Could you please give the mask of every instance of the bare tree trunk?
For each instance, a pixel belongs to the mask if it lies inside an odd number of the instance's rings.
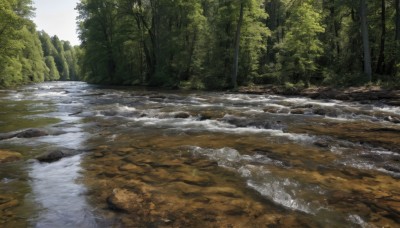
[[[377,65],[376,72],[376,73],[383,74],[385,71],[385,49],[386,29],[386,5],[385,0],[381,0],[381,32],[380,51]]]
[[[242,2],[240,5],[240,10],[239,21],[238,21],[236,33],[235,38],[235,48],[234,61],[232,75],[232,84],[234,89],[237,89],[238,86],[237,81],[238,70],[239,56],[240,41],[242,22],[243,24],[244,5]]]
[[[372,78],[371,57],[369,43],[369,37],[367,19],[367,7],[366,0],[360,0],[360,14],[361,30],[363,43],[364,61],[364,72],[366,75],[368,80],[371,82]]]
[[[396,33],[395,40],[398,42],[400,42],[400,0],[396,0],[395,4],[396,10]]]
[[[394,74],[396,74],[399,70],[397,66],[397,64],[399,64],[400,59],[399,61],[400,55],[399,57],[400,49],[400,0],[395,0],[396,17],[395,18],[395,55],[390,65],[391,69],[392,69],[390,73],[392,73],[393,72],[392,70],[394,69]]]

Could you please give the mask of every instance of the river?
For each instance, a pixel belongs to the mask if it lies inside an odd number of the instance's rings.
[[[400,125],[386,120],[400,117],[400,107],[388,106],[378,102],[349,102],[334,100],[314,100],[306,98],[269,95],[252,95],[216,92],[190,92],[151,90],[140,88],[116,88],[95,86],[80,82],[53,82],[26,86],[17,90],[0,90],[0,136],[14,134],[30,129],[38,129],[46,134],[39,137],[4,137],[0,142],[0,149],[22,153],[23,159],[16,162],[0,164],[0,226],[7,227],[396,227],[400,226]],[[36,156],[53,151],[61,151],[67,156],[51,163],[36,161]]]

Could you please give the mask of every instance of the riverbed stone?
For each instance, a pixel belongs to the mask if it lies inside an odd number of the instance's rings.
[[[100,152],[95,152],[93,155],[93,157],[98,158],[100,158],[104,157],[104,153]]]
[[[113,210],[125,212],[139,212],[143,207],[145,199],[140,195],[127,189],[118,188],[114,188],[112,193],[107,199],[107,203],[109,208]]]
[[[179,112],[174,114],[174,118],[181,119],[186,119],[190,117],[190,114],[186,112]]]
[[[22,159],[22,155],[20,153],[16,152],[14,152],[6,150],[0,150],[0,164],[3,163],[18,161],[18,160]]]
[[[139,174],[144,174],[146,171],[144,167],[143,169],[143,167],[132,164],[128,164],[121,166],[119,169],[122,171],[126,171]]]
[[[45,136],[49,135],[49,133],[47,131],[39,129],[29,129],[19,132],[15,133],[15,132],[8,133],[4,133],[0,134],[0,140],[4,140],[14,138],[33,138]]]
[[[58,150],[47,152],[44,153],[36,157],[37,160],[41,162],[47,162],[49,163],[57,161],[65,157],[68,157],[76,155],[80,152],[78,151],[72,150],[68,150],[64,149],[66,150]]]
[[[316,108],[318,109],[314,109],[313,112],[315,115],[319,115],[324,116],[327,114],[326,110],[321,108]]]
[[[399,124],[400,122],[400,118],[389,116],[387,117],[385,117],[384,120],[397,124]]]
[[[17,200],[10,196],[4,195],[0,195],[0,211],[10,208],[18,206],[19,204],[18,200]]]
[[[305,114],[306,110],[301,108],[297,108],[299,109],[292,109],[291,108],[290,113],[296,115],[300,115]]]
[[[286,107],[267,107],[262,110],[267,113],[272,113],[287,114],[290,112],[290,109]]]
[[[199,113],[194,113],[194,115],[197,115],[201,121],[205,120],[214,119],[218,119],[222,118],[227,114],[223,111],[218,110],[205,110],[207,111],[202,111]]]
[[[313,143],[313,144],[319,147],[324,148],[328,148],[329,146],[329,142],[325,140],[320,140]]]
[[[50,134],[47,131],[39,129],[29,129],[27,130],[26,130],[16,134],[14,137],[21,138],[33,138],[45,136],[47,136]]]

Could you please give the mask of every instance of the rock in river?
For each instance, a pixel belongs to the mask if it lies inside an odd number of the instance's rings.
[[[178,112],[174,114],[174,118],[181,119],[186,119],[190,117],[190,114],[185,112]]]
[[[4,195],[0,195],[0,210],[4,210],[9,208],[17,206],[20,203],[17,200],[10,196]]]
[[[46,136],[50,134],[47,131],[39,129],[29,129],[20,132],[14,133],[8,133],[0,134],[0,140],[4,140],[14,138],[14,137],[19,138],[32,138]]]
[[[15,161],[19,160],[23,157],[22,156],[20,153],[8,151],[6,150],[0,150],[0,163],[12,162]]]
[[[36,157],[37,160],[41,162],[54,162],[59,160],[65,157],[68,157],[73,156],[79,153],[79,151],[73,150],[69,150],[63,149],[65,150],[56,150],[48,152],[46,152]]]
[[[45,136],[50,135],[46,131],[38,129],[30,129],[26,130],[16,134],[14,137],[21,138],[32,138]]]
[[[121,189],[118,188],[114,189],[112,194],[107,198],[107,202],[110,209],[120,211],[129,212],[133,212],[131,211],[137,212],[141,210],[143,206],[144,202],[144,199],[139,195],[126,189]]]

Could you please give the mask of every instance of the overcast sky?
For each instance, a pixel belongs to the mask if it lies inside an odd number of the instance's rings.
[[[36,16],[34,19],[35,22],[39,31],[42,30],[46,31],[50,36],[57,35],[61,40],[65,40],[70,41],[71,45],[76,45],[80,44],[76,30],[76,19],[77,13],[74,9],[76,5],[79,0],[34,0],[34,6],[36,9]]]

